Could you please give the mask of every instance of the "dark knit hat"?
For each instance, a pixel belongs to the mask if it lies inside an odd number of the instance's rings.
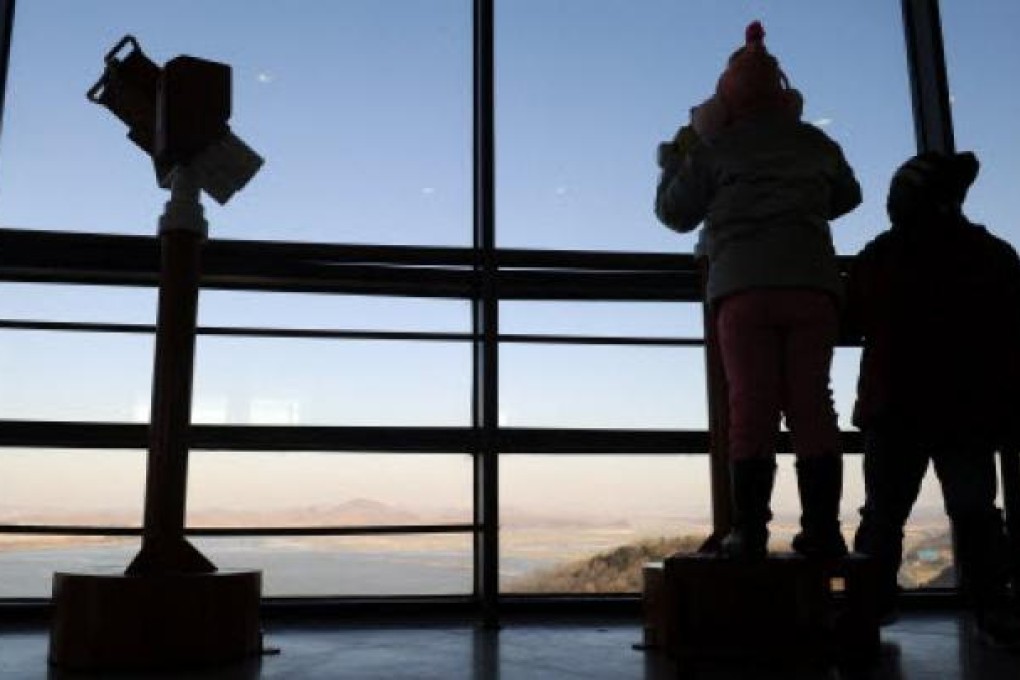
[[[949,154],[938,152],[924,152],[913,157],[898,168],[892,179],[887,200],[887,210],[890,218],[894,224],[899,224],[934,218],[948,213],[959,214],[967,193],[979,172],[979,161],[972,152]]]

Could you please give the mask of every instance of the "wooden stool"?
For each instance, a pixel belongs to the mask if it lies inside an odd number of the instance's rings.
[[[660,650],[680,660],[741,659],[763,658],[811,663],[874,659],[879,647],[879,625],[875,602],[875,575],[870,559],[855,553],[841,560],[821,564],[794,554],[774,554],[758,562],[744,562],[707,554],[674,555],[663,562],[647,564],[644,569],[644,646]]]

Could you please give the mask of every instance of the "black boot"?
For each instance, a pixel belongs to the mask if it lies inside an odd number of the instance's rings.
[[[986,512],[953,516],[952,523],[957,552],[957,571],[961,590],[973,608],[976,631],[981,641],[992,646],[1020,649],[1020,619],[1012,609],[1009,597],[1009,587],[1008,546],[1001,513],[998,509],[991,509]]]
[[[793,538],[792,546],[795,551],[809,558],[824,559],[837,559],[846,555],[848,551],[846,543],[840,531],[839,516],[839,506],[842,489],[842,460],[837,454],[799,459],[796,464],[797,480],[802,509],[801,522],[802,531]]]
[[[725,556],[738,559],[762,559],[766,556],[768,535],[767,524],[772,517],[769,505],[774,482],[776,465],[772,458],[753,458],[744,460],[733,461],[730,465],[731,483],[731,499],[733,511],[733,526],[729,534],[723,539],[720,552]]]
[[[870,558],[875,568],[875,608],[880,624],[884,626],[892,623],[899,619],[898,602],[900,590],[898,583],[898,575],[902,560],[903,537],[902,524],[882,513],[877,513],[866,505],[861,511],[862,518],[854,539],[854,550]]]

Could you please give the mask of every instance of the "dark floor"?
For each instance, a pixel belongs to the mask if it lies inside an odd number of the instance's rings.
[[[677,678],[676,665],[654,654],[632,649],[642,634],[639,623],[612,623],[510,624],[497,632],[479,631],[466,624],[362,627],[282,624],[267,625],[267,646],[281,649],[280,653],[234,667],[205,672],[165,674],[157,677],[239,680],[263,678],[306,680],[329,679],[398,679],[405,678],[531,680],[559,678],[606,680]],[[863,670],[721,667],[705,669],[694,677],[709,679],[749,678],[820,679],[865,678],[1017,680],[1020,676],[1020,657],[982,647],[971,640],[966,622],[953,613],[921,612],[905,614],[900,622],[883,630],[883,656],[875,667]],[[124,677],[143,678],[151,675],[86,675],[66,673],[46,667],[47,632],[40,628],[9,628],[0,630],[0,679],[20,680]]]

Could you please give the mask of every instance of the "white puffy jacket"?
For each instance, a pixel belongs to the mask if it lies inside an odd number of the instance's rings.
[[[784,287],[822,289],[840,297],[842,292],[829,222],[853,209],[861,203],[861,189],[838,144],[813,125],[768,112],[733,125],[708,144],[697,145],[686,157],[666,162],[656,193],[655,213],[662,222],[677,231],[688,232],[705,222],[700,247],[709,262],[708,298],[711,302],[745,289]]]

